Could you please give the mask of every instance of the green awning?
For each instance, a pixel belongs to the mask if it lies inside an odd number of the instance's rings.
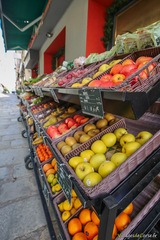
[[[31,37],[35,30],[37,28],[40,21],[43,13],[48,2],[48,0],[0,0],[0,9],[1,15],[0,17],[2,21],[1,25],[3,34],[5,48],[6,52],[8,50],[27,50]]]

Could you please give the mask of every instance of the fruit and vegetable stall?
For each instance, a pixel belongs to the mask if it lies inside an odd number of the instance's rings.
[[[159,159],[160,155],[160,104],[158,100],[160,93],[159,75],[160,71],[160,47],[142,50],[126,55],[116,55],[103,61],[66,71],[56,76],[48,75],[32,81],[25,86],[25,91],[19,95],[20,103],[20,116],[18,120],[22,120],[25,127],[22,136],[28,138],[30,153],[25,159],[25,168],[34,170],[45,212],[51,239],[84,240],[100,240],[144,238],[148,236],[158,235],[158,222],[160,218],[159,208],[160,204],[160,177],[159,173],[160,167]],[[60,231],[57,236],[51,220],[53,210]],[[155,101],[158,107],[158,112],[152,111]]]

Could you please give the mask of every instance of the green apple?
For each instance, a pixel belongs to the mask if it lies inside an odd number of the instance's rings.
[[[119,140],[121,146],[123,147],[126,143],[133,142],[135,142],[135,136],[132,134],[128,133],[124,135],[120,138],[120,142]]]
[[[148,141],[153,135],[153,134],[147,131],[141,131],[141,133],[140,131],[136,137],[136,142],[140,143],[142,145]]]
[[[114,133],[116,136],[118,142],[123,135],[128,133],[126,129],[124,128],[119,128],[115,130]]]
[[[92,143],[91,148],[91,150],[95,153],[105,153],[107,151],[107,147],[106,146],[102,140],[96,140],[96,141]]]
[[[127,159],[127,155],[126,154],[121,152],[116,152],[118,153],[114,153],[111,158],[110,160],[118,167],[120,165]]]
[[[98,169],[98,173],[100,174],[102,178],[104,178],[112,172],[116,167],[116,166],[113,162],[109,161],[104,161],[106,162],[102,162]]]
[[[75,169],[77,165],[81,162],[84,162],[84,159],[82,157],[78,156],[75,156],[71,158],[68,163],[69,163],[70,166]]]
[[[75,171],[76,174],[80,180],[83,180],[85,176],[91,172],[94,172],[94,169],[91,164],[87,162],[82,162],[84,163],[79,163],[76,168]]]
[[[96,172],[92,172],[88,174],[87,174],[84,179],[83,182],[86,187],[92,187],[96,185],[100,182],[102,181],[102,179],[101,175]]]
[[[99,167],[102,162],[106,161],[106,157],[105,154],[101,153],[96,153],[98,154],[93,155],[90,160],[90,163],[93,167],[95,171],[97,171]]]
[[[86,150],[85,150],[80,153],[80,157],[82,157],[83,158],[85,162],[89,162],[89,161],[94,154],[94,152],[92,150],[88,149]]]
[[[114,146],[117,140],[117,139],[114,133],[108,133],[104,134],[101,138],[101,139],[104,143],[106,146],[106,147],[110,147]]]
[[[141,144],[137,142],[128,142],[130,143],[126,143],[122,148],[122,152],[126,154],[128,158],[130,155],[131,155],[137,150],[141,147]]]

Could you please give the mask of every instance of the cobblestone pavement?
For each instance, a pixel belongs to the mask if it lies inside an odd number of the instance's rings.
[[[15,94],[4,94],[0,93],[0,240],[49,240],[50,238],[42,205],[39,194],[33,170],[27,170],[24,165],[24,158],[29,152],[27,139],[23,138],[21,135],[22,130],[24,130],[23,123],[16,121],[19,116],[19,108],[16,106],[19,102]]]

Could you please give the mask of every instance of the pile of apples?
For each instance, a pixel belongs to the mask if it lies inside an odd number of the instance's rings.
[[[42,111],[55,106],[55,103],[53,102],[50,102],[46,103],[41,103],[41,104],[37,106],[37,105],[32,106],[31,108],[31,112],[34,114],[36,114]]]
[[[101,74],[106,71],[113,66],[123,60],[121,59],[116,59],[118,60],[113,60],[109,63],[108,64],[106,63],[102,64],[98,69],[93,75],[93,76],[88,77],[88,76],[83,78],[81,81],[73,83],[71,86],[73,88],[81,87],[87,84],[97,77]],[[88,74],[91,75],[92,75],[92,73]]]
[[[78,130],[71,136],[66,137],[64,140],[65,141],[60,141],[56,146],[59,151],[64,155],[68,153],[72,150],[76,149],[78,147],[83,143],[84,143],[99,133],[119,120],[117,117],[110,113],[105,113],[103,119],[100,119],[93,123],[88,123],[84,126],[82,130]]]
[[[129,58],[124,60],[123,63],[118,63],[114,65],[108,73],[102,76],[99,80],[97,79],[94,80],[89,83],[88,86],[91,87],[108,88],[116,86],[124,82],[127,78],[128,77],[133,74],[138,70],[144,66],[146,64],[153,59],[152,57],[142,56],[141,56],[135,61]],[[148,78],[148,73],[151,72],[156,65],[156,63],[151,63],[148,67],[148,72],[147,69],[141,71],[139,75],[140,79],[143,80]],[[132,86],[133,85],[138,81],[138,76],[136,76],[131,82]]]
[[[75,80],[75,79],[80,77],[88,71],[88,69],[86,68],[84,69],[79,70],[81,69],[77,70],[75,70],[71,71],[58,81],[58,86],[63,86],[65,84],[71,83],[70,82]]]
[[[153,136],[150,132],[146,131],[141,131],[135,136],[131,133],[130,133],[124,128],[118,128],[113,132],[107,133],[102,136],[101,139],[94,141],[89,149],[83,151],[77,156],[72,157],[68,162],[75,172],[78,178],[83,182],[86,187],[92,187],[99,183],[113,171],[146,142]],[[115,153],[109,156],[107,154],[110,150],[112,148],[117,144],[119,151],[115,151]]]
[[[46,131],[48,135],[49,135],[51,139],[53,139],[57,138],[66,133],[72,130],[73,129],[74,129],[88,121],[89,119],[90,118],[86,117],[83,115],[82,115],[77,114],[72,117],[66,118],[63,122],[58,125],[52,125],[48,127]]]

